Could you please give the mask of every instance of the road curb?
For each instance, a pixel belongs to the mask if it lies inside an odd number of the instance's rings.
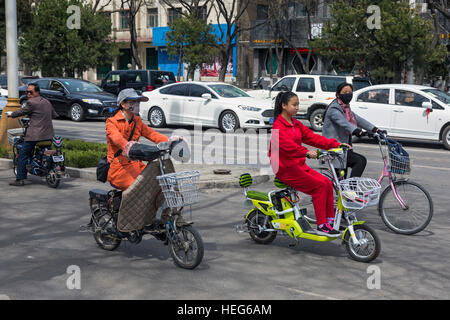
[[[234,177],[230,177],[221,175],[214,175],[213,179],[209,176],[207,180],[202,180],[202,175],[200,178],[199,189],[216,189],[233,188],[240,188],[238,178]],[[97,181],[96,176],[96,168],[80,168],[66,167],[66,173],[72,178],[82,179],[90,181]],[[257,175],[253,174],[252,176],[253,180],[253,185],[255,185],[269,181],[274,175],[262,174]],[[0,158],[0,169],[13,169],[13,163],[11,159]]]
[[[12,169],[13,167],[13,163],[11,159],[1,158],[0,159],[0,169]]]

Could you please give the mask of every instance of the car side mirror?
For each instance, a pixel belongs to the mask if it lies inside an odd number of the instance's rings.
[[[104,87],[106,82],[106,79],[103,79],[101,82],[101,86]]]
[[[207,100],[213,99],[212,98],[212,97],[210,93],[205,93],[201,95],[201,97]]]
[[[267,90],[271,91],[272,90],[272,86],[269,85],[267,88]]]
[[[426,102],[428,101],[422,103],[422,105],[423,108],[430,109],[431,111],[432,107],[432,103],[430,102]]]
[[[57,91],[63,94],[65,94],[65,92],[64,88],[61,87],[57,89]]]

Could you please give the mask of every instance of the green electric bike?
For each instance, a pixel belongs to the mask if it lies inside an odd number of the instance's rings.
[[[331,174],[338,188],[338,200],[336,205],[334,225],[334,230],[342,230],[341,234],[333,236],[322,235],[314,228],[306,215],[306,208],[300,206],[298,192],[275,178],[274,183],[278,189],[267,193],[249,189],[252,184],[252,178],[250,174],[242,174],[239,181],[247,200],[251,201],[253,208],[244,216],[244,222],[236,227],[238,232],[249,232],[250,237],[258,244],[268,244],[274,241],[278,233],[286,234],[295,241],[290,246],[298,245],[300,239],[307,239],[322,242],[334,241],[340,238],[345,245],[350,257],[356,261],[365,262],[373,261],[379,254],[381,250],[381,243],[374,229],[369,226],[363,221],[358,221],[356,217],[357,212],[369,206],[376,206],[379,199],[381,187],[376,180],[368,178],[351,178],[339,181],[332,161],[344,153],[342,147],[325,151],[318,151],[318,159],[327,163]]]

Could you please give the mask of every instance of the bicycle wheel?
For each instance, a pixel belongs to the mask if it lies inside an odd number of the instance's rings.
[[[355,235],[360,242],[360,244],[354,244],[351,238],[349,230],[346,232],[344,241],[346,244],[346,248],[351,258],[356,261],[368,263],[375,259],[381,251],[381,243],[375,231],[370,227],[364,224],[360,225],[354,225],[354,229]]]
[[[249,231],[250,236],[256,243],[261,244],[268,244],[274,241],[277,235],[277,231],[260,231],[260,227],[264,229],[272,229],[271,222],[272,218],[265,215],[261,212],[256,209],[248,217],[247,224]]]
[[[96,222],[96,226],[93,235],[94,238],[99,247],[103,249],[108,251],[112,251],[116,249],[121,243],[121,239],[115,234],[116,226],[113,218],[112,218],[110,213],[104,213],[99,209],[95,209],[93,217]]]
[[[393,191],[390,185],[381,194],[378,206],[378,210],[384,223],[390,229],[396,233],[408,235],[414,234],[423,230],[431,221],[433,213],[433,202],[429,193],[418,183],[411,181],[399,181],[394,183],[397,193],[406,205],[406,208],[402,208]]]
[[[202,239],[200,235],[196,229],[190,225],[179,227],[177,229],[176,236],[169,241],[169,250],[175,264],[182,268],[189,269],[194,269],[199,265],[203,258],[204,252],[204,248]]]

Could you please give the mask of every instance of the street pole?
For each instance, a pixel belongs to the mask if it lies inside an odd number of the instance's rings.
[[[18,86],[18,60],[17,37],[17,19],[16,0],[5,0],[5,7],[6,29],[7,68],[8,88],[8,104],[3,108],[2,115],[0,122],[0,145],[10,150],[11,148],[8,143],[7,130],[13,128],[17,128],[18,124],[17,119],[8,118],[5,113],[9,111],[14,111],[20,108]]]

